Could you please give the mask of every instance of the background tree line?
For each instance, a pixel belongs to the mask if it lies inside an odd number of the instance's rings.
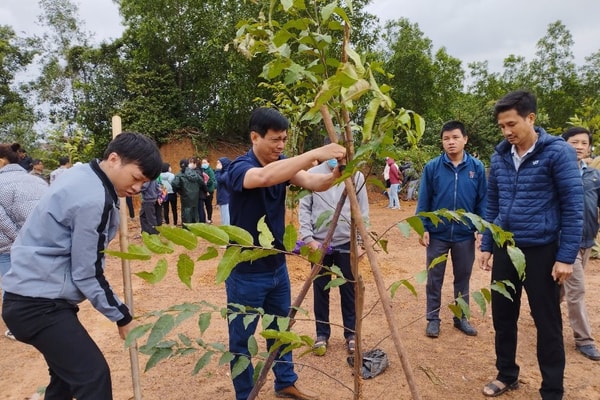
[[[302,97],[302,79],[290,72],[285,79],[298,79],[295,92],[290,92],[273,80],[277,66],[266,69],[264,56],[245,57],[239,46],[232,45],[243,22],[262,8],[264,15],[281,12],[264,3],[215,0],[118,0],[124,28],[123,35],[113,41],[92,45],[92,38],[79,18],[77,6],[70,0],[40,0],[40,22],[47,33],[36,37],[19,37],[10,26],[0,26],[0,142],[20,141],[34,156],[45,155],[47,166],[67,151],[77,161],[99,155],[111,137],[110,122],[113,114],[121,115],[125,129],[145,132],[161,144],[171,137],[189,137],[200,146],[220,140],[247,142],[246,125],[250,111],[258,105],[275,104],[285,112],[286,104],[312,101],[310,92]],[[477,152],[486,162],[501,137],[491,114],[494,102],[508,91],[520,88],[532,89],[540,99],[539,123],[552,133],[559,133],[571,123],[587,126],[596,136],[600,123],[600,50],[586,58],[584,65],[576,65],[572,49],[574,43],[568,28],[560,21],[549,24],[546,35],[537,42],[537,52],[527,61],[523,55],[506,55],[502,73],[490,72],[486,60],[465,65],[442,47],[434,53],[433,44],[415,23],[403,18],[380,25],[379,19],[363,10],[370,0],[356,0],[348,14],[353,26],[353,45],[370,65],[381,64],[382,75],[376,78],[390,88],[390,96],[396,104],[421,115],[427,122],[424,135],[415,139],[399,129],[393,141],[400,157],[408,156],[420,164],[439,152],[438,129],[448,119],[462,119],[470,133],[469,150]],[[297,152],[320,142],[321,137],[313,125],[304,129],[300,119],[295,122],[299,133],[291,142],[290,152]],[[332,26],[332,30],[322,32],[322,42],[328,45],[342,42],[341,31]],[[352,119],[362,121],[367,108],[358,104]],[[332,3],[337,1],[306,0],[306,8]],[[28,69],[34,76],[25,81],[18,79],[20,73]],[[280,37],[282,45],[290,38]]]

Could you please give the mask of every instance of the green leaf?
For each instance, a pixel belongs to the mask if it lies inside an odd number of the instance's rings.
[[[377,98],[373,98],[370,102],[365,115],[363,125],[363,141],[367,142],[371,139],[375,118],[379,109],[381,102],[381,100]]]
[[[387,247],[388,243],[388,240],[386,239],[379,239],[377,242],[382,249],[385,253],[388,253]]]
[[[294,38],[295,36],[284,28],[277,31],[273,37],[271,39],[274,45],[278,48],[283,45],[287,43],[290,39]]]
[[[337,5],[337,1],[331,2],[333,3],[328,4],[321,9],[321,14],[322,22],[326,22],[331,16],[333,12]]]
[[[184,346],[189,347],[193,344],[192,343],[190,339],[185,334],[181,333],[179,333],[178,336],[179,339]]]
[[[337,278],[330,280],[326,285],[324,289],[326,290],[332,288],[338,287],[346,283],[348,281],[344,278]]]
[[[186,224],[186,227],[197,236],[201,237],[211,243],[217,245],[225,245],[229,244],[229,237],[227,233],[219,227],[211,224],[201,223],[197,223],[193,224]]]
[[[170,254],[174,252],[173,245],[169,242],[163,243],[159,235],[144,235],[143,238],[145,246],[151,251],[156,254]]]
[[[256,356],[258,353],[258,344],[254,335],[251,335],[248,339],[248,349],[251,356]]]
[[[262,370],[264,367],[264,362],[261,360],[259,360],[256,364],[254,368],[253,379],[253,383],[256,383],[257,380],[260,375]]]
[[[152,354],[145,366],[145,372],[149,371],[152,368],[161,361],[169,357],[170,357],[173,352],[173,350],[169,348],[157,348]]]
[[[325,224],[330,219],[334,212],[333,210],[327,210],[319,214],[315,223],[315,228],[317,229],[321,229]]]
[[[437,215],[443,210],[439,210],[435,212],[421,212],[417,214],[418,217],[427,218],[430,220],[433,225],[437,227],[440,222],[442,222],[441,218]]]
[[[281,3],[283,7],[284,11],[288,12],[287,11],[293,6],[293,0],[280,0]],[[233,380],[233,377],[232,378]]]
[[[411,229],[411,227],[409,223],[405,221],[403,221],[397,224],[398,229],[401,231],[401,232],[404,237],[409,237]]]
[[[525,258],[523,252],[518,248],[509,244],[506,248],[507,248],[507,252],[511,260],[517,271],[519,277],[522,281],[526,279],[526,274],[525,270],[526,264]]]
[[[448,307],[452,312],[455,318],[461,318],[462,312],[461,308],[458,304],[452,303],[453,304],[449,304]]]
[[[203,254],[197,258],[197,261],[206,261],[217,257],[219,253],[218,252],[215,247],[211,246],[208,246],[206,250],[204,254]]]
[[[271,314],[264,314],[262,317],[262,329],[264,330],[269,329],[275,318],[275,316]]]
[[[487,306],[486,301],[483,294],[478,291],[476,291],[471,294],[471,298],[475,301],[475,303],[479,305],[481,312],[484,317],[487,309]]]
[[[203,354],[201,358],[197,361],[193,370],[193,375],[195,375],[207,365],[210,361],[214,353],[213,351],[207,351],[207,352]]]
[[[230,241],[237,243],[242,246],[246,246],[249,247],[254,245],[254,241],[252,235],[247,231],[242,228],[236,226],[230,225],[225,226],[220,226],[220,228],[228,234]]]
[[[345,88],[341,91],[342,97],[342,102],[345,103],[351,101],[360,99],[363,95],[369,92],[370,86],[369,82],[363,79],[359,79],[349,87],[347,89]]]
[[[412,216],[408,218],[407,217],[406,221],[419,236],[422,237],[425,231],[422,219],[420,217],[416,216]],[[408,237],[408,235],[405,236]]]
[[[180,254],[177,264],[178,275],[180,280],[187,286],[191,289],[191,278],[193,274],[194,270],[194,261],[186,254]]]
[[[492,283],[490,287],[492,291],[493,290],[496,291],[501,294],[508,299],[512,301],[512,297],[508,291],[506,290],[506,286],[503,282],[497,281],[496,281]]]
[[[317,249],[313,251],[310,251],[308,255],[308,259],[311,263],[315,264],[319,264],[321,262],[323,250],[320,248]]]
[[[170,226],[167,225],[157,226],[156,228],[164,237],[176,244],[182,246],[188,250],[192,250],[196,248],[197,244],[197,239],[195,235],[189,231],[184,229]]]
[[[487,303],[491,303],[491,292],[490,290],[486,288],[482,288],[480,291],[481,293],[484,297]]]
[[[217,267],[216,279],[216,283],[219,284],[225,281],[230,274],[233,269],[239,262],[239,256],[241,251],[240,247],[234,246],[236,247],[228,247],[225,252]]]
[[[415,275],[416,281],[418,284],[422,284],[426,282],[427,278],[427,270],[423,270],[421,271]]]
[[[360,56],[350,45],[350,43],[346,43],[346,52],[350,58],[351,58],[354,63],[356,70],[357,74],[361,77],[365,75],[365,69]],[[369,87],[370,87],[370,84],[366,81],[365,81]]]
[[[296,229],[293,224],[288,224],[285,228],[285,230],[283,240],[283,244],[286,251],[290,252],[295,248],[297,240],[297,233]]]
[[[464,299],[461,293],[459,293],[459,295],[455,300],[458,305],[459,306],[462,313],[463,314],[464,314],[467,319],[469,319],[471,314],[469,306]],[[456,316],[460,318],[461,315]]]
[[[254,249],[247,249],[243,250],[239,256],[238,262],[255,261],[255,260],[279,253],[277,250],[268,250],[260,248],[256,248]]]
[[[215,349],[220,352],[225,352],[226,350],[225,345],[221,343],[217,342],[213,343],[208,344]]]
[[[244,356],[240,356],[235,363],[231,370],[231,379],[234,379],[247,369],[250,364],[250,360],[248,357]]]
[[[157,345],[175,326],[174,321],[174,317],[170,314],[162,314],[159,318],[153,325],[149,336],[147,341],[145,345],[147,347],[153,347]]]
[[[152,256],[147,248],[139,245],[132,244],[128,246],[128,251],[126,252],[115,251],[109,250],[105,250],[104,253],[113,256],[118,257],[122,259],[129,260],[150,260]]]
[[[405,280],[401,280],[393,283],[390,289],[391,297],[392,299],[393,297],[394,299],[397,288],[401,286],[401,285],[406,287],[415,297],[417,297],[417,293],[414,287],[409,281]]]
[[[243,317],[243,324],[245,329],[248,329],[248,326],[253,322],[259,317],[258,314],[254,314],[254,313],[252,314],[248,314]]]
[[[266,216],[264,216],[259,220],[257,228],[259,232],[259,242],[261,247],[268,249],[272,249],[273,247],[274,238],[272,234],[265,221]]]
[[[211,320],[212,316],[212,313],[208,312],[199,315],[198,324],[201,334],[203,334],[207,330],[210,325]]]
[[[220,365],[224,365],[229,363],[235,358],[233,354],[231,352],[227,351],[221,355],[221,356],[218,363]],[[244,358],[246,357],[241,357]]]
[[[146,272],[144,271],[135,273],[135,275],[139,277],[149,283],[154,284],[162,280],[166,276],[167,270],[167,261],[164,259],[160,259],[157,263],[153,271],[151,272]]]
[[[176,326],[180,324],[184,321],[196,315],[197,311],[197,310],[186,309],[177,314],[175,318],[175,324]]]
[[[143,336],[151,329],[152,325],[151,323],[148,324],[140,325],[131,330],[126,337],[125,343],[125,347],[127,348],[131,346],[136,340]]]
[[[290,322],[290,318],[288,317],[278,317],[276,318],[277,322],[278,330],[283,332],[287,330],[289,326]]]
[[[430,269],[435,268],[438,264],[446,262],[447,260],[448,255],[447,254],[443,254],[433,259],[430,264],[427,268]]]

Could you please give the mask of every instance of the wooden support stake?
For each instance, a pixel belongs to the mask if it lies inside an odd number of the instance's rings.
[[[142,399],[141,391],[137,342],[134,342],[129,349],[134,399],[138,400]],[[130,265],[129,260],[121,259],[124,289],[124,300],[132,315],[134,315],[133,300],[133,295]],[[119,235],[120,251],[127,252],[129,244],[128,239],[127,212],[126,199],[122,197],[120,200],[120,218]],[[118,116],[113,116],[112,121],[112,133],[114,138],[120,134],[122,130],[121,125],[121,118]]]

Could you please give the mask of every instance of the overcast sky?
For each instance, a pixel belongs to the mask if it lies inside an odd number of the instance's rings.
[[[584,58],[600,50],[600,0],[374,0],[367,10],[379,17],[382,21],[406,17],[413,23],[418,23],[420,30],[433,41],[434,51],[443,46],[453,56],[462,60],[465,70],[468,62],[488,60],[491,71],[500,71],[503,59],[511,54],[523,56],[529,61],[534,56],[536,42],[545,35],[549,24],[560,19],[572,34],[574,41],[573,49],[578,65],[584,64]],[[119,37],[122,30],[117,6],[110,0],[79,0],[80,17],[85,21],[86,29],[94,34],[97,41]],[[0,0],[0,25],[11,25],[17,32],[34,33],[41,29],[35,24],[39,13],[38,0]]]

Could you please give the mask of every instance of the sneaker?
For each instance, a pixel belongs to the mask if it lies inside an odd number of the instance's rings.
[[[435,338],[439,337],[440,331],[440,320],[432,320],[428,322],[426,330],[426,336],[433,338]]]
[[[313,350],[314,355],[322,356],[326,354],[328,342],[328,338],[324,336],[317,336],[314,343],[312,351]]]
[[[356,341],[354,336],[352,336],[347,339],[346,340],[346,348],[349,355],[353,355],[355,351],[356,345]]]
[[[596,348],[594,344],[588,344],[590,345],[576,346],[576,348],[581,354],[590,359],[596,361],[600,361],[600,353]]]
[[[12,340],[16,340],[15,336],[14,336],[10,330],[6,330],[4,334],[5,336],[6,337]]]
[[[281,398],[286,398],[300,400],[317,400],[318,398],[317,394],[304,389],[299,389],[296,383],[292,385],[275,392],[276,397]]]
[[[477,330],[472,326],[470,324],[467,319],[463,318],[463,319],[454,318],[454,327],[460,330],[461,331],[466,335],[471,336],[477,336]]]

